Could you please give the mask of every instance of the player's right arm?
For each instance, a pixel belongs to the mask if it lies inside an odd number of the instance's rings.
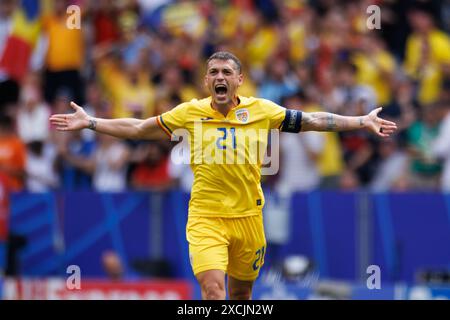
[[[73,102],[69,103],[75,112],[71,114],[55,114],[50,117],[50,123],[55,126],[58,131],[68,131],[79,130],[89,128],[101,133],[107,134],[118,138],[127,139],[155,139],[160,138],[165,135],[163,131],[159,126],[155,117],[151,117],[147,119],[121,118],[115,119],[109,119],[95,118],[88,115],[84,110],[84,109]]]

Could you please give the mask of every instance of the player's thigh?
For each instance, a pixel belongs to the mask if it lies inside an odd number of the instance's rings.
[[[228,248],[229,242],[224,228],[222,219],[218,218],[196,217],[189,217],[186,229],[186,234],[189,245],[189,255],[190,261],[194,274],[197,275],[202,272],[210,270],[219,270],[226,272],[229,260],[228,257]]]
[[[260,269],[264,263],[264,259],[266,248],[266,242],[262,217],[263,216],[255,216],[233,219],[230,233],[232,237],[230,242],[229,255],[228,274],[235,279],[243,281],[253,281],[258,277]]]

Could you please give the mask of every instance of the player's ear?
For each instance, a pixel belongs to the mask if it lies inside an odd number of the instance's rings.
[[[238,83],[240,87],[243,83],[243,73],[240,73],[238,77]]]
[[[204,85],[206,89],[208,86],[208,77],[209,76],[205,75],[204,80]]]

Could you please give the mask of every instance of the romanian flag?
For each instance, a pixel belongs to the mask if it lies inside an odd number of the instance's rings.
[[[0,58],[0,70],[8,74],[10,78],[19,81],[25,76],[28,71],[31,56],[41,30],[40,15],[40,1],[36,0],[22,0],[20,4],[13,14],[12,21],[12,29],[10,34],[6,41],[4,50]]]

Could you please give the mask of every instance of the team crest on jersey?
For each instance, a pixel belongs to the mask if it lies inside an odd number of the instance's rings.
[[[248,122],[249,118],[249,113],[247,109],[238,109],[240,110],[236,110],[235,112],[237,120],[244,123]]]

